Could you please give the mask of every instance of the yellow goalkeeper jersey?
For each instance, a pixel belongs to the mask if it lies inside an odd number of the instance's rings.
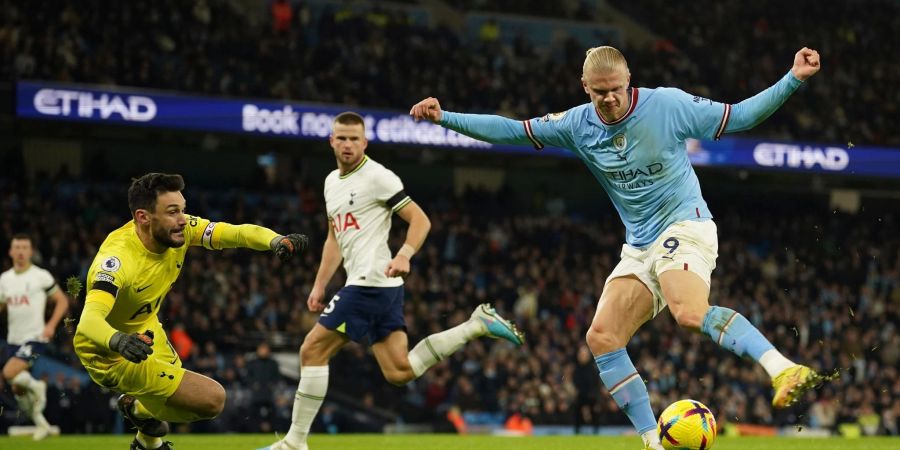
[[[135,228],[135,223],[131,221],[109,234],[101,246],[88,271],[86,305],[74,341],[75,350],[84,363],[97,364],[109,363],[122,357],[108,348],[108,340],[116,330],[127,333],[142,332],[146,330],[162,330],[157,315],[165,297],[176,281],[182,269],[189,246],[200,246],[213,250],[240,247],[266,250],[271,240],[278,236],[274,231],[254,225],[233,225],[222,222],[215,222],[189,215],[183,232],[186,245],[176,248],[168,248],[162,253],[152,253],[141,243]],[[90,302],[99,302],[110,309],[103,324],[94,313],[88,314]]]

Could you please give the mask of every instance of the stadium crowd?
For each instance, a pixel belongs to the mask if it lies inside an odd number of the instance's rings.
[[[315,427],[323,431],[373,430],[394,419],[366,420],[357,411],[388,411],[409,423],[425,417],[438,429],[449,429],[446,412],[459,411],[470,426],[523,417],[538,425],[594,425],[625,425],[624,417],[599,382],[596,367],[584,348],[584,336],[606,276],[617,261],[624,232],[611,211],[569,212],[558,201],[521,209],[535,199],[473,191],[461,197],[416,198],[432,217],[433,229],[406,282],[406,316],[411,342],[465,320],[478,302],[491,301],[508,317],[513,317],[527,333],[527,343],[519,350],[501,341],[476,340],[410,385],[400,389],[385,382],[367,348],[352,344],[333,361],[330,394]],[[838,368],[843,376],[812,395],[801,405],[779,413],[770,407],[771,389],[763,370],[718,349],[704,337],[679,330],[666,312],[643,328],[628,347],[649,388],[656,412],[675,399],[689,397],[708,402],[723,422],[785,426],[794,424],[836,430],[843,423],[859,423],[865,433],[897,435],[900,416],[900,337],[896,328],[900,298],[900,244],[896,214],[868,212],[847,216],[809,199],[766,201],[765,215],[746,214],[760,209],[761,196],[718,198],[708,190],[720,232],[720,251],[711,300],[744,312],[785,354],[827,372]],[[193,425],[192,431],[263,431],[288,429],[295,383],[280,376],[270,350],[294,352],[317,318],[305,309],[321,246],[316,244],[306,258],[283,265],[272,255],[247,251],[191,251],[181,277],[166,300],[160,316],[186,367],[221,381],[230,395],[224,414],[214,421]],[[90,259],[108,232],[128,219],[123,184],[107,184],[62,176],[39,176],[34,183],[13,175],[0,178],[0,242],[8,242],[13,232],[28,231],[35,237],[39,263],[62,280],[71,275],[84,278]],[[313,243],[324,242],[326,224],[319,190],[301,183],[291,187],[263,191],[233,187],[226,191],[189,186],[186,195],[193,214],[237,223],[252,222],[309,233]],[[47,418],[68,433],[114,430],[119,420],[110,393],[60,374],[51,378]],[[50,356],[80,371],[69,336],[59,330]],[[15,422],[15,406],[6,389],[0,425]],[[331,293],[344,283],[338,271]],[[72,411],[104,411],[108,414],[80,414]],[[348,399],[355,408],[335,406]],[[392,249],[400,246],[396,228]]]
[[[206,94],[263,97],[403,109],[425,96],[438,96],[449,110],[498,113],[523,118],[561,110],[587,101],[578,81],[585,49],[572,38],[549,49],[539,49],[528,40],[527,30],[518,30],[519,35],[512,43],[451,28],[438,21],[426,26],[413,19],[406,9],[374,7],[361,11],[359,5],[279,0],[273,3],[253,2],[266,11],[243,11],[234,8],[242,3],[207,0],[179,1],[174,0],[104,3],[95,0],[80,8],[74,0],[19,2],[0,0],[0,80],[39,79],[160,88]],[[635,86],[676,86],[695,94],[729,102],[741,101],[772,84],[789,69],[793,53],[803,45],[820,49],[826,69],[815,81],[795,95],[790,105],[751,133],[765,137],[845,144],[899,145],[900,139],[890,126],[898,121],[897,61],[879,56],[892,53],[891,40],[882,37],[897,34],[900,4],[891,0],[875,0],[862,7],[851,1],[839,1],[832,10],[804,0],[777,8],[737,3],[708,7],[699,2],[686,6],[660,0],[652,2],[610,2],[659,36],[651,47],[624,46]],[[554,11],[568,11],[566,17],[583,20],[604,16],[591,1],[552,3]],[[545,16],[546,2],[501,2],[516,5],[512,12]],[[466,1],[464,7],[496,10],[498,2]]]

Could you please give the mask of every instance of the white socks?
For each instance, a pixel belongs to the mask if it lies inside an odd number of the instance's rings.
[[[35,425],[41,428],[49,428],[50,424],[49,423],[41,411],[34,411],[31,418]]]
[[[797,364],[784,357],[779,351],[772,349],[767,351],[760,357],[759,362],[764,368],[772,379],[785,370],[796,365]]]
[[[455,327],[429,336],[418,343],[409,353],[409,361],[414,374],[418,378],[429,368],[441,360],[452,354],[469,341],[484,334],[486,330],[480,320],[469,320]]]
[[[35,391],[39,386],[39,381],[33,378],[28,370],[23,370],[11,380],[12,384],[20,387],[25,389],[29,391]]]
[[[301,368],[300,379],[293,407],[292,418],[292,424],[284,440],[293,447],[298,448],[305,444],[312,423],[326,395],[328,385],[329,367],[325,366],[310,366]]]
[[[27,406],[30,410],[32,421],[39,427],[48,429],[50,425],[42,413],[43,405],[37,405],[33,398],[27,394],[20,396],[15,396],[21,407],[23,402],[28,402]],[[12,384],[35,394],[40,389],[45,389],[45,385],[42,385],[42,382],[32,377],[28,370],[23,370],[11,380]],[[40,410],[38,410],[38,406],[41,406]]]
[[[329,372],[329,366],[309,366],[301,368],[300,380],[293,407],[292,418],[292,424],[284,440],[290,447],[299,448],[306,444],[310,428],[327,392]],[[429,336],[417,344],[409,353],[409,362],[416,377],[420,376],[430,367],[456,351],[467,342],[486,333],[486,329],[480,320],[469,320],[453,328]]]
[[[645,448],[652,449],[661,447],[659,436],[656,429],[653,429],[646,432],[641,435]]]

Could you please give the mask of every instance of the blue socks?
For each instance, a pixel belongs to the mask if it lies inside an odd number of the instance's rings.
[[[656,428],[656,420],[650,405],[648,392],[645,383],[637,371],[624,348],[595,357],[595,361],[599,370],[601,379],[618,405],[630,419],[638,433],[642,434]]]
[[[748,356],[758,362],[764,353],[774,349],[773,345],[742,315],[731,309],[717,306],[711,306],[708,311],[703,321],[701,328],[702,333],[708,336],[719,345],[741,357]]]
[[[656,420],[650,405],[648,392],[645,383],[637,371],[624,348],[595,357],[595,361],[599,370],[601,379],[618,405],[627,415],[637,431],[642,435],[646,432],[656,428]],[[758,362],[764,353],[774,349],[771,343],[743,316],[732,309],[714,306],[708,310],[700,330],[721,346],[742,357],[749,356]]]

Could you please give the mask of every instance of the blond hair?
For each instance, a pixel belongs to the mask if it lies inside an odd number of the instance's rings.
[[[629,72],[626,60],[620,51],[613,47],[609,46],[601,46],[591,48],[586,51],[586,57],[583,66],[583,74],[590,72],[597,72],[601,73],[614,71],[624,69],[627,74]]]

